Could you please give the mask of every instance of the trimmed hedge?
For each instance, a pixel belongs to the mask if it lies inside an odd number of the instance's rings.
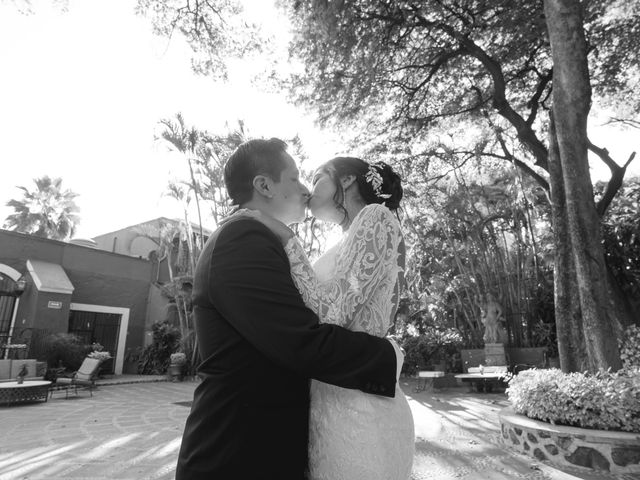
[[[616,373],[602,372],[593,375],[581,373],[564,374],[559,369],[541,370],[534,369],[521,372],[512,378],[506,392],[516,412],[531,418],[555,424],[603,430],[619,430],[640,433],[640,369],[622,370]]]

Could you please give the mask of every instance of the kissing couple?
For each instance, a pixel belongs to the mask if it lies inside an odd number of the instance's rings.
[[[397,310],[404,277],[405,246],[396,213],[403,192],[399,176],[385,163],[370,164],[354,157],[337,157],[323,164],[314,174],[312,193],[300,182],[300,173],[284,142],[276,138],[249,140],[238,147],[225,163],[224,178],[230,199],[240,208],[207,240],[194,272],[193,303],[194,323],[202,363],[197,367],[201,382],[195,390],[192,408],[185,427],[176,470],[176,480],[409,480],[414,452],[414,424],[408,401],[397,384],[404,357],[396,343],[385,338]],[[311,266],[301,244],[288,226],[303,220],[307,205],[316,218],[342,226],[342,239]]]

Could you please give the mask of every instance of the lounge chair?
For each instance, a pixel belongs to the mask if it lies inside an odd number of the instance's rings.
[[[86,357],[78,370],[70,377],[58,377],[51,386],[51,397],[54,391],[64,389],[66,393],[66,398],[68,398],[68,389],[73,388],[76,395],[78,387],[79,386],[88,388],[91,396],[93,388],[95,388],[95,381],[97,377],[99,368],[102,361],[101,359]]]

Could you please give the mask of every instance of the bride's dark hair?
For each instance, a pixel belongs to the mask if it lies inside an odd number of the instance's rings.
[[[331,159],[320,167],[332,178],[336,186],[336,193],[333,198],[335,203],[345,214],[345,221],[349,219],[343,204],[345,194],[339,179],[349,175],[353,175],[360,195],[366,204],[382,204],[397,214],[403,194],[400,176],[388,164],[381,162],[371,164],[359,158],[342,156]]]

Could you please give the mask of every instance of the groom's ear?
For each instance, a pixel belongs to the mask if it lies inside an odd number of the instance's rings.
[[[341,176],[340,182],[343,189],[344,191],[354,183],[356,179],[356,175],[346,175],[342,177]]]
[[[272,180],[268,177],[264,175],[257,175],[253,180],[252,184],[257,193],[264,197],[269,198],[273,198],[274,194],[272,190]]]

